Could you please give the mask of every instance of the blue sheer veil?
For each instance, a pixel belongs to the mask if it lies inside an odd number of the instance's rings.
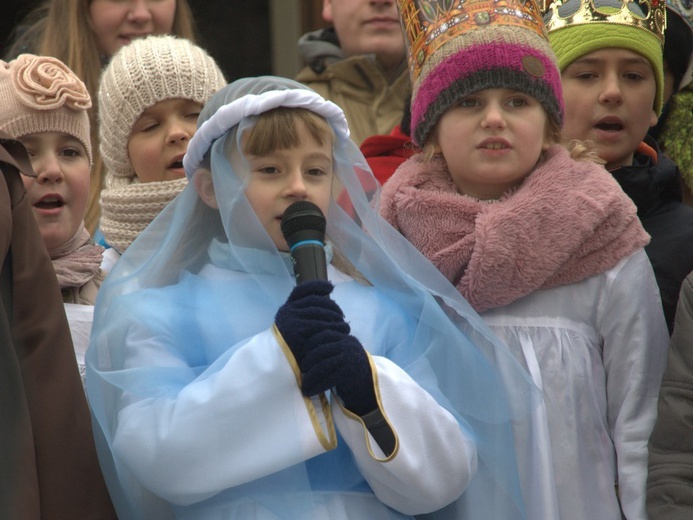
[[[210,244],[222,244],[223,257],[217,263],[248,274],[251,290],[266,310],[261,317],[243,309],[242,294],[228,295],[228,310],[210,307],[208,315],[229,320],[229,344],[243,343],[244,336],[235,337],[234,323],[262,323],[265,329],[296,283],[285,255],[277,250],[254,213],[244,194],[245,173],[240,144],[242,133],[254,124],[254,116],[280,106],[307,108],[326,118],[334,131],[335,194],[327,215],[327,235],[333,246],[376,289],[398,304],[416,325],[409,346],[394,354],[392,358],[444,405],[476,439],[479,463],[477,475],[461,498],[435,518],[503,519],[525,517],[516,454],[532,440],[512,433],[515,426],[528,424],[541,398],[529,375],[451,284],[411,244],[378,215],[379,186],[357,146],[349,138],[347,123],[341,110],[306,87],[289,79],[268,76],[238,80],[223,88],[205,105],[183,163],[191,182],[126,251],[106,279],[97,299],[92,337],[87,356],[87,385],[102,465],[119,512],[131,512],[132,518],[169,514],[171,506],[149,493],[111,452],[120,400],[124,393],[152,396],[173,396],[192,378],[206,376],[223,359],[193,367],[192,373],[147,372],[147,378],[123,366],[125,334],[133,317],[121,311],[134,292],[175,288],[185,273],[196,273],[209,259]],[[193,181],[200,169],[211,171],[219,212],[202,203]],[[292,477],[293,486],[311,488],[310,480],[298,470]],[[419,373],[422,359],[432,370],[433,380]],[[160,309],[160,320],[165,323],[167,307]],[[256,493],[251,486],[244,493]],[[189,295],[178,295],[183,302]]]

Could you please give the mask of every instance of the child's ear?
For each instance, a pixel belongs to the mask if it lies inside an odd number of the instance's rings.
[[[208,169],[200,168],[195,173],[193,176],[193,183],[201,199],[209,206],[215,209],[219,209],[215,194],[211,173]]]
[[[655,126],[658,122],[659,119],[655,110],[653,109],[651,118],[650,127],[651,127]]]

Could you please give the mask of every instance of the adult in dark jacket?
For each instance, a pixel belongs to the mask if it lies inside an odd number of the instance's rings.
[[[647,488],[647,509],[651,520],[690,520],[693,509],[693,272],[683,281],[676,317],[676,322],[669,351],[667,367],[663,377],[658,406],[658,416],[649,443],[649,466]]]
[[[56,276],[37,227],[19,172],[33,173],[26,151],[21,144],[0,132],[0,266],[0,445],[0,519],[40,520],[113,519],[115,515],[96,457],[89,412],[79,375]]]
[[[638,209],[638,215],[645,229],[653,237],[645,249],[652,264],[660,291],[665,316],[670,334],[673,329],[677,303],[682,282],[693,269],[693,208],[685,205],[681,201],[680,173],[675,163],[662,153],[650,137],[646,137],[634,155],[633,164],[610,171],[623,189],[635,203]]]

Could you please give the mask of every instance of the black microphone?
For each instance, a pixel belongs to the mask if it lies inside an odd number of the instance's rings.
[[[290,205],[283,214],[281,222],[281,230],[289,247],[296,277],[297,284],[314,280],[320,280],[327,281],[327,264],[324,246],[324,241],[326,225],[326,219],[318,206],[308,201],[299,201]]]

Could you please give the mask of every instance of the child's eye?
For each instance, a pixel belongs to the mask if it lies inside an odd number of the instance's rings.
[[[635,72],[631,72],[629,73],[625,73],[624,76],[626,79],[631,80],[638,81],[644,79],[644,77],[642,74]]]
[[[159,126],[159,121],[150,118],[146,118],[138,121],[133,125],[133,133],[145,133],[151,131]]]
[[[261,173],[270,175],[278,173],[279,169],[273,166],[263,166],[265,167],[260,167],[256,169]]]
[[[575,78],[582,80],[588,80],[596,78],[596,74],[595,74],[591,72],[579,72],[575,74]]]
[[[478,99],[471,97],[466,97],[461,100],[458,104],[458,106],[466,108],[470,108],[478,106],[480,104]]]
[[[514,97],[508,100],[508,106],[512,107],[513,108],[519,108],[529,105],[528,101],[524,98],[520,97]]]
[[[197,111],[193,112],[186,114],[186,118],[191,118],[197,120],[200,114],[200,111]]]
[[[321,176],[326,174],[326,173],[325,169],[316,167],[317,168],[311,168],[307,170],[307,174],[313,176]]]
[[[82,155],[80,150],[73,148],[67,148],[61,151],[61,155],[72,158],[76,157],[80,157]]]

